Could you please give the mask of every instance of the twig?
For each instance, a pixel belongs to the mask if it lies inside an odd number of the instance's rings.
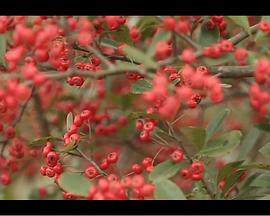
[[[24,114],[28,104],[29,104],[30,101],[33,95],[34,89],[35,91],[34,86],[31,91],[31,94],[27,100],[22,107],[20,112],[16,119],[14,121],[12,125],[12,127],[14,127],[21,121],[23,114]],[[9,139],[6,139],[0,142],[2,145],[2,146],[1,150],[0,155],[3,156],[4,151],[7,145],[8,145]]]
[[[44,110],[42,108],[40,99],[38,94],[36,93],[32,95],[34,96],[33,97],[34,107],[36,111],[37,117],[39,123],[41,127],[43,137],[44,136],[49,136],[50,134],[49,124],[47,120],[45,115],[44,114]]]
[[[80,154],[83,158],[89,162],[102,174],[106,176],[109,175],[101,169],[97,164],[97,163],[87,156],[78,148],[76,148],[76,150],[79,154],[80,152]]]

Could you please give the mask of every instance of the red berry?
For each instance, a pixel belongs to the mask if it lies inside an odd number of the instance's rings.
[[[174,30],[176,25],[176,21],[175,18],[171,17],[165,17],[163,20],[163,24],[165,29],[168,30],[172,31],[173,30]]]
[[[143,170],[143,167],[139,164],[133,164],[132,169],[132,171],[136,174],[141,174]]]
[[[8,139],[13,139],[15,137],[16,133],[15,129],[12,127],[8,127],[5,131],[5,137]]]
[[[202,173],[204,171],[204,167],[203,163],[199,161],[196,161],[192,163],[191,168],[193,173]]]
[[[143,121],[140,119],[139,118],[136,122],[136,129],[138,130],[142,130],[144,125]]]
[[[53,167],[56,166],[57,163],[59,159],[59,154],[56,152],[51,151],[51,152],[48,153],[46,159],[47,164],[49,167]]]
[[[100,167],[103,171],[104,170],[108,169],[109,165],[109,163],[107,159],[106,159],[102,160],[102,161],[100,165]]]
[[[47,166],[41,166],[40,169],[40,174],[44,176],[46,176],[46,172]]]
[[[190,177],[191,173],[189,169],[188,168],[184,168],[180,170],[180,172],[183,178],[188,179]]]
[[[93,166],[89,166],[85,171],[84,173],[87,178],[91,179],[95,178],[98,174],[97,169]]]
[[[155,125],[152,121],[148,121],[144,124],[143,129],[143,130],[148,131],[148,132],[153,130]]]
[[[55,171],[52,169],[54,168],[48,167],[46,169],[46,175],[51,178],[55,176]]]
[[[111,152],[107,157],[108,162],[111,163],[116,163],[118,159],[118,154],[115,152]]]
[[[5,186],[10,184],[11,183],[11,179],[10,175],[6,172],[3,172],[0,177],[0,180],[3,185],[5,185]]]
[[[153,159],[149,157],[147,157],[145,158],[144,159],[142,162],[143,167],[146,168],[153,165],[152,164]]]
[[[199,181],[203,179],[203,173],[194,173],[191,175],[191,179],[194,181]]]
[[[172,160],[175,162],[181,162],[182,161],[184,157],[184,153],[180,150],[176,150],[170,155]]]
[[[141,140],[139,141],[145,142],[150,140],[150,135],[148,131],[143,130],[140,134],[139,139]]]

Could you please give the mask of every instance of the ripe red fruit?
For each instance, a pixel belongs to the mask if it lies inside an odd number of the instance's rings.
[[[204,171],[204,166],[202,162],[200,161],[196,161],[192,163],[191,168],[193,173],[198,173],[196,174],[201,173]]]
[[[175,150],[170,156],[173,161],[176,162],[181,162],[182,161],[184,157],[184,153],[180,150]]]
[[[170,30],[170,31],[174,30],[176,26],[176,22],[175,18],[171,17],[166,17],[163,19],[163,23],[164,27],[166,30]]]
[[[144,177],[141,175],[136,175],[132,177],[132,181],[131,183],[132,187],[137,189],[138,188],[144,187],[143,186],[145,182]]]
[[[162,60],[167,58],[171,55],[172,51],[172,47],[165,41],[160,41],[162,42],[158,42],[156,46],[156,55],[157,59]]]
[[[189,169],[187,168],[182,168],[180,171],[182,177],[186,179],[188,179],[190,177],[191,173]]]
[[[51,178],[55,176],[55,171],[52,169],[54,168],[48,167],[46,169],[46,175]]]
[[[105,159],[107,158],[103,159],[100,165],[100,167],[102,170],[106,170],[109,166],[110,165],[107,159]]]
[[[10,175],[6,172],[3,172],[0,177],[0,180],[3,185],[5,185],[5,186],[10,184],[11,183],[11,179]]]
[[[144,160],[142,162],[142,164],[145,169],[150,166],[152,166],[152,163],[153,159],[149,157],[148,157],[144,158]]]
[[[203,173],[194,173],[191,175],[191,179],[194,181],[199,181],[203,179]]]
[[[139,164],[133,164],[132,167],[132,171],[136,174],[141,174],[143,170],[143,167]]]
[[[91,179],[95,178],[98,174],[98,173],[97,169],[93,166],[89,166],[85,171],[84,173],[87,178]]]
[[[155,125],[152,121],[148,121],[144,124],[143,129],[143,130],[148,131],[148,132],[153,130],[155,126]]]
[[[143,130],[140,134],[139,139],[141,140],[139,141],[145,142],[150,140],[150,135],[148,131]]]
[[[51,151],[51,152],[48,153],[46,159],[47,164],[49,167],[53,167],[56,166],[57,163],[59,159],[59,154],[56,152]]]
[[[51,142],[47,142],[44,148],[43,147],[42,155],[45,159],[46,158],[48,154],[48,153],[52,151],[52,143]]]
[[[110,152],[112,153],[108,154],[107,159],[109,163],[116,163],[118,159],[119,158],[117,153],[115,152]]]
[[[181,59],[184,63],[191,64],[195,61],[196,57],[194,51],[191,49],[184,49],[181,55]]]
[[[129,33],[131,38],[133,42],[137,42],[140,38],[140,33],[138,28],[137,27],[133,27],[131,28]]]
[[[138,130],[142,130],[144,125],[143,121],[140,119],[139,118],[136,122],[136,129]]]
[[[14,128],[12,127],[8,127],[5,131],[5,137],[8,139],[12,139],[16,136],[16,132]]]

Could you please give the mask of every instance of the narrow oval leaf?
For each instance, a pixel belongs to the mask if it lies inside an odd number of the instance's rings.
[[[6,50],[7,46],[7,38],[6,34],[0,34],[0,66],[6,66],[5,57]]]
[[[148,81],[144,79],[140,80],[139,80],[133,83],[131,88],[131,92],[134,94],[141,94],[152,89],[152,84]]]
[[[270,188],[270,175],[269,173],[265,173],[263,174],[262,174],[255,179],[251,184],[251,186],[258,187]]]
[[[59,182],[61,186],[62,187],[69,192],[70,192],[77,195],[86,196],[88,195],[88,191],[91,184],[91,182],[85,177],[81,174],[68,172],[64,172],[61,176],[59,180]]]
[[[184,135],[190,142],[192,144],[198,149],[196,150],[201,150],[203,147],[205,142],[206,132],[204,128],[192,127],[184,127],[186,128],[181,128],[181,131]]]
[[[212,119],[209,123],[206,129],[206,143],[211,137],[211,136],[215,134],[220,128],[224,120],[230,113],[230,109],[227,108],[223,110],[219,113],[213,118]]]
[[[158,64],[154,61],[153,61],[151,57],[147,55],[138,49],[134,47],[132,47],[127,45],[123,48],[123,52],[130,58],[137,62],[141,63],[146,66],[144,67],[156,69],[158,68]]]
[[[265,158],[270,159],[270,143],[265,144],[261,149],[260,147],[259,151]]]
[[[238,183],[238,181],[239,177],[243,174],[245,170],[240,170],[238,171],[233,173],[226,177],[226,181],[223,192],[224,194],[233,186],[237,183]]]
[[[156,166],[155,166],[154,170],[150,173],[149,178],[150,181],[156,181],[154,182],[162,181],[166,179],[168,179],[175,175],[181,168],[187,165],[187,163],[188,162],[184,161],[180,163],[175,163],[171,160],[168,160],[161,163]]]
[[[239,151],[238,160],[242,160],[245,159],[248,154],[252,149],[256,143],[259,137],[260,133],[260,131],[256,128],[252,127],[247,134],[244,139],[240,147]]]
[[[47,141],[62,141],[62,139],[50,136],[46,136],[48,137],[43,137],[36,139],[35,139],[32,141],[31,141],[29,145],[32,146],[38,146],[45,145]]]
[[[209,157],[216,157],[223,156],[231,152],[240,144],[242,135],[241,131],[235,130],[228,133],[226,133],[217,139],[216,138],[217,144],[215,145],[214,146],[215,140],[211,141],[213,142],[213,146],[212,144],[211,147],[204,148],[201,152],[198,153],[201,155],[206,155]],[[220,141],[220,140],[222,140],[221,144]]]
[[[233,173],[231,172],[241,166],[244,161],[243,159],[242,161],[238,161],[232,162],[227,164],[223,167],[222,168],[219,172],[218,174],[217,181],[218,182],[224,179],[224,177],[228,176],[231,173]]]
[[[66,125],[67,131],[68,131],[73,123],[73,116],[72,112],[69,112],[66,118]]]
[[[157,182],[155,185],[156,188],[155,189],[154,198],[157,200],[186,200],[186,198],[183,192],[182,191],[176,184],[169,180],[162,180],[164,181]]]
[[[203,23],[201,26],[201,28],[198,37],[198,43],[202,46],[206,47],[212,44],[219,42],[220,38],[220,34],[219,29],[216,25],[213,30],[209,30],[206,25],[206,23]]]
[[[171,32],[169,31],[162,30],[155,34],[155,35],[150,46],[149,47],[147,51],[147,55],[153,57],[154,57],[157,43],[161,41],[165,41],[169,40],[171,36]]]
[[[249,33],[250,33],[249,26],[249,22],[247,16],[228,16],[228,18],[232,20],[235,24],[239,26],[244,30]]]

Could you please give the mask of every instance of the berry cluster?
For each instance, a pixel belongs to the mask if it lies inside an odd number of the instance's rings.
[[[263,58],[257,61],[255,68],[255,73],[254,71],[255,78],[257,83],[255,83],[250,86],[249,93],[251,106],[258,111],[261,117],[265,117],[266,116],[268,112],[267,107],[269,105],[270,101],[270,95],[267,90],[264,90],[264,88],[270,88],[270,81],[269,77],[270,71],[270,63],[267,59]]]
[[[147,183],[146,183],[145,179],[142,175],[128,176],[120,180],[119,179],[116,175],[112,174],[105,178],[105,177],[99,179],[96,185],[94,185],[90,186],[88,195],[87,199],[92,200],[111,200],[140,199],[144,199],[153,195],[154,189],[154,185]]]
[[[154,129],[154,128],[157,123],[155,119],[138,119],[136,122],[136,129],[140,131],[141,131],[140,134],[139,138],[141,142],[142,141],[145,142],[150,140],[150,138],[151,134]]]
[[[204,165],[201,161],[195,161],[188,167],[183,168],[180,170],[180,174],[181,174],[183,178],[188,179],[190,179],[194,181],[199,181],[203,179]]]
[[[49,178],[55,177],[55,179],[58,179],[61,174],[64,170],[62,165],[59,160],[59,153],[55,152],[52,148],[53,146],[51,142],[47,142],[43,149],[42,154],[43,157],[46,161],[46,165],[44,165],[40,167],[40,171],[41,175],[51,177]]]
[[[209,21],[207,21],[206,25],[209,30],[212,30],[216,27],[214,26],[218,26],[219,30],[221,35],[223,36],[225,35],[225,31],[227,26],[227,22],[224,20],[224,16],[211,16]]]

